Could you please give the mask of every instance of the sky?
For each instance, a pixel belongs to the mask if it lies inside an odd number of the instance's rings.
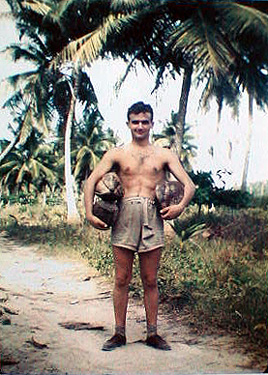
[[[170,118],[171,110],[178,111],[181,85],[182,81],[180,77],[166,79],[162,87],[155,93],[151,93],[154,86],[154,76],[139,65],[136,70],[130,73],[118,94],[115,91],[115,84],[124,73],[126,66],[122,61],[105,60],[94,63],[89,70],[90,76],[98,98],[100,110],[104,118],[104,127],[111,127],[124,144],[130,140],[130,135],[126,123],[126,115],[128,107],[137,101],[141,100],[152,105],[154,112],[154,132],[159,133],[165,124]],[[226,169],[231,173],[226,180],[227,187],[239,187],[241,183],[243,165],[245,154],[248,118],[247,99],[246,94],[242,99],[240,109],[239,121],[232,118],[229,108],[224,108],[219,131],[217,133],[217,105],[212,101],[210,111],[206,113],[202,112],[199,108],[200,89],[193,87],[190,93],[186,121],[191,127],[191,134],[195,137],[192,143],[198,146],[198,154],[192,163],[195,171],[212,171],[216,181],[216,171]],[[267,113],[260,111],[254,106],[254,122],[248,179],[248,182],[268,180],[268,150],[267,146],[268,136],[268,120]],[[4,0],[0,0],[0,7],[2,14],[0,12],[0,49],[13,42],[18,42],[18,37],[13,24],[10,20],[2,15],[8,8]],[[0,54],[0,80],[9,75],[29,69],[26,63],[15,64]],[[7,129],[8,123],[11,119],[6,111],[0,108],[0,138],[9,137]],[[2,89],[0,95],[0,106],[2,106],[5,96]],[[213,146],[214,154],[213,158],[209,152]]]

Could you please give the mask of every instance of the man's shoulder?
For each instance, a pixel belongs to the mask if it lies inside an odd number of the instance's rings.
[[[160,146],[156,145],[153,145],[153,147],[155,154],[164,158],[167,158],[173,154],[173,152],[168,148],[164,148]]]
[[[106,152],[106,156],[113,159],[116,158],[121,157],[119,156],[125,152],[125,146],[117,146],[115,147],[114,147],[110,149]]]

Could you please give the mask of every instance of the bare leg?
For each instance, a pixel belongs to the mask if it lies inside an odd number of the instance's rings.
[[[132,270],[134,255],[132,251],[127,249],[113,246],[115,270],[115,280],[113,297],[114,307],[115,321],[116,327],[125,327],[126,323],[126,317],[128,301],[128,291],[129,285],[132,275]]]
[[[132,270],[134,255],[132,251],[127,249],[114,246],[113,248],[115,269],[115,279],[113,297],[114,306],[115,324],[115,334],[108,340],[103,344],[102,350],[106,351],[110,351],[116,349],[116,348],[126,344],[125,330],[127,309],[128,301],[128,291],[129,285],[132,275]]]
[[[157,349],[164,350],[170,350],[171,348],[167,342],[163,338],[157,334],[157,327],[158,305],[158,297],[157,274],[161,253],[161,248],[148,252],[139,254],[140,263],[141,275],[144,288],[144,302],[146,314],[147,326],[147,333],[146,344]]]
[[[157,278],[157,274],[161,252],[161,248],[155,250],[144,253],[139,254],[140,265],[141,275],[142,280],[144,289],[144,301],[145,309],[146,313],[147,327],[157,326],[158,304],[158,293]]]

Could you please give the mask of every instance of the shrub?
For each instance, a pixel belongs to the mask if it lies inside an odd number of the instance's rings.
[[[234,208],[244,208],[249,206],[253,197],[249,193],[240,190],[236,190],[230,189],[226,190],[222,188],[218,188],[215,184],[211,172],[191,172],[190,175],[197,188],[191,204],[197,204],[199,209],[198,211],[201,215],[201,207],[204,206],[210,208],[214,205],[215,206],[224,206]]]

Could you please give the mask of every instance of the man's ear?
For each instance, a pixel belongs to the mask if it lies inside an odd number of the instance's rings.
[[[130,122],[128,121],[127,120],[126,124],[129,128],[130,126]]]

